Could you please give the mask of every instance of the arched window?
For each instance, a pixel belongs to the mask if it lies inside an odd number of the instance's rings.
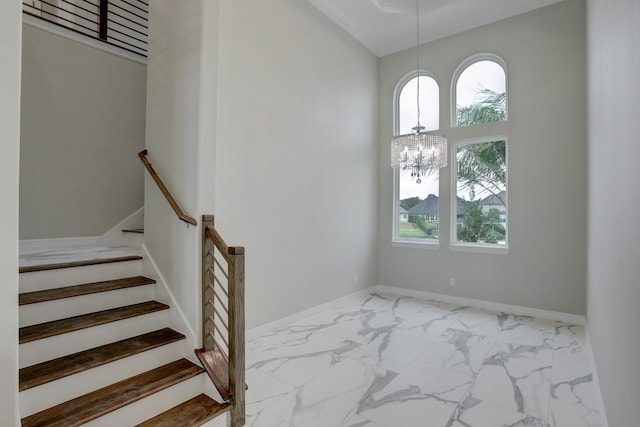
[[[467,126],[493,122],[505,121],[507,117],[507,89],[506,68],[503,61],[498,56],[487,54],[481,54],[471,57],[462,63],[454,75],[452,87],[452,123],[454,127]]]
[[[394,179],[394,232],[393,241],[398,242],[411,242],[438,243],[439,235],[438,227],[439,221],[439,175],[435,173],[419,179],[412,177],[410,171],[396,169]],[[394,95],[394,135],[400,135],[410,133],[417,124],[418,115],[417,90],[419,81],[420,94],[419,99],[420,125],[425,127],[426,131],[433,131],[440,128],[439,100],[439,86],[432,74],[426,71],[419,71],[419,78],[414,70],[398,82]]]
[[[507,168],[508,128],[504,126],[483,127],[477,126],[467,132],[467,139],[455,141],[452,145],[452,171],[454,175],[451,208],[452,216],[451,241],[453,251],[471,248],[491,249],[501,254],[508,250],[508,191]],[[503,122],[507,120],[507,101],[508,97],[506,65],[502,59],[492,54],[479,54],[466,59],[458,68],[452,77],[452,127],[468,127],[489,123]]]
[[[412,72],[413,76],[409,75],[404,81],[397,95],[396,110],[397,108],[397,125],[394,131],[395,135],[400,135],[410,133],[417,123],[417,97],[418,77]],[[422,126],[424,126],[426,131],[430,131],[439,129],[439,86],[433,77],[425,72],[421,72],[419,77],[420,93],[420,121]]]

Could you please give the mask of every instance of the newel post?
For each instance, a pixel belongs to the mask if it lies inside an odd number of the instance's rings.
[[[244,302],[245,298],[244,285],[244,274],[245,268],[244,247],[229,247],[228,251],[229,283],[229,353],[230,367],[229,372],[230,388],[233,392],[233,406],[231,412],[232,427],[243,426],[245,421],[245,321]]]

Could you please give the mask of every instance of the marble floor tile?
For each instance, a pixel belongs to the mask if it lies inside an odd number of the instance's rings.
[[[555,331],[553,345],[553,349],[558,353],[582,354],[586,356],[586,350],[587,338],[586,329],[584,326],[558,322]]]
[[[263,410],[255,414],[251,415],[247,415],[245,427],[293,427],[292,425],[278,418]]]
[[[597,411],[588,409],[583,406],[565,402],[552,398],[550,404],[550,411],[548,419],[549,427],[600,427],[602,426],[599,412]]]
[[[384,388],[370,396],[360,407],[359,415],[385,426],[400,426],[404,427],[425,425],[444,426],[450,418],[458,404],[467,392],[472,382],[472,376],[455,371],[420,362],[415,362],[400,374]]]
[[[363,346],[359,349],[352,353],[351,357],[367,357],[373,360],[376,365],[388,370],[396,372],[400,372],[407,368],[430,344],[437,336],[427,334],[423,332],[398,328],[394,328],[380,335],[372,342]]]
[[[601,427],[584,327],[530,316],[520,316],[429,300],[378,293],[347,301],[255,339],[247,343],[248,425],[254,427],[496,427],[501,426],[530,427]]]
[[[246,395],[246,415],[256,417],[266,408],[272,405],[284,397],[289,393],[295,390],[294,386],[263,372],[256,369],[248,369],[246,372],[246,381],[250,386]]]
[[[446,426],[447,427],[547,427],[546,421],[529,415],[508,410],[500,406],[479,400],[471,396],[467,396],[456,409]]]
[[[524,357],[516,353],[499,351],[489,355],[479,370],[471,391],[473,398],[494,403],[514,411],[527,414],[537,418],[543,419],[547,418],[551,386],[551,362],[534,358]]]
[[[597,411],[598,407],[595,385],[593,381],[592,371],[588,357],[581,354],[573,354],[560,351],[554,354],[554,361],[552,369],[551,394],[551,398],[580,406],[590,411]]]
[[[348,420],[346,423],[344,423],[343,427],[386,427],[372,421],[356,415]]]
[[[464,331],[459,329],[447,329],[440,337],[435,337],[418,359],[419,360],[471,375],[476,373],[492,347],[491,340],[484,336],[480,335],[476,335],[468,331]]]
[[[347,354],[359,348],[362,344],[326,334],[292,333],[290,334],[277,334],[257,340],[258,342],[253,345],[246,361],[247,369],[255,368],[268,373],[287,382],[296,386],[304,384],[322,374]]]
[[[363,402],[394,379],[397,374],[374,366],[368,359],[358,360],[346,359],[334,365],[322,375],[299,387],[276,402],[268,408],[269,412],[279,418],[297,427],[324,427],[333,426],[340,427],[356,415]]]

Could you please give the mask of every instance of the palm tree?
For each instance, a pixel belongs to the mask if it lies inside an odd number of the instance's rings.
[[[459,147],[457,155],[459,189],[469,189],[473,196],[476,188],[494,195],[505,205],[504,192],[506,188],[506,141],[494,141],[477,144],[469,144]],[[506,120],[506,92],[497,93],[483,87],[478,93],[484,98],[480,101],[465,107],[458,107],[457,112],[457,125],[465,126]]]

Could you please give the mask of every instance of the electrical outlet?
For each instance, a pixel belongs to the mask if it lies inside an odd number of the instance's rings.
[[[456,286],[455,278],[450,278],[449,285],[452,287]]]
[[[358,283],[358,276],[356,273],[353,277],[353,283],[356,284]]]

